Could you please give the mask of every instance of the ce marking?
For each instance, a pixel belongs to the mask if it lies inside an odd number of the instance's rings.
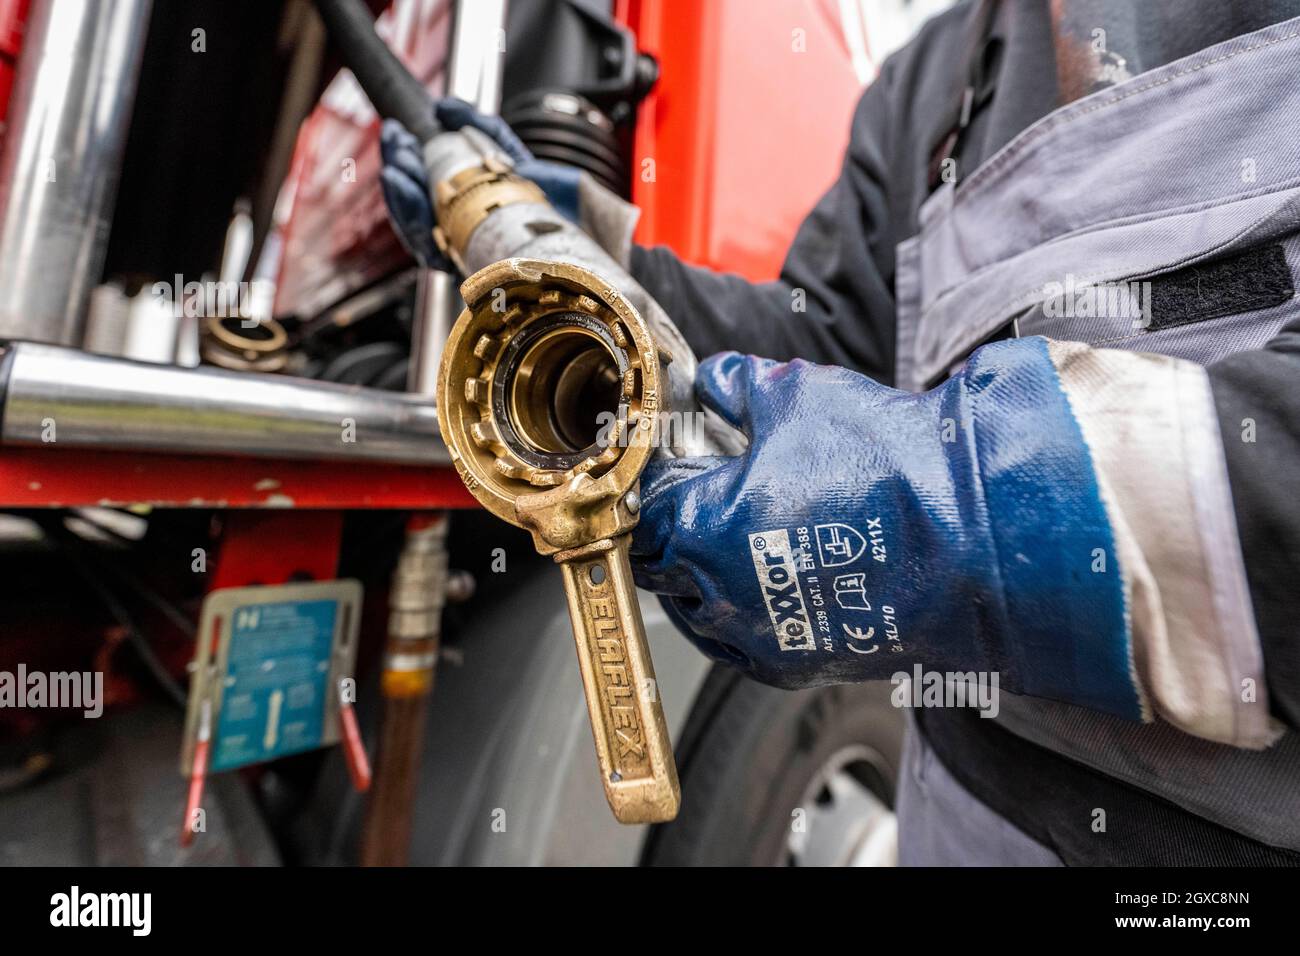
[[[865,641],[872,640],[874,636],[874,627],[869,627],[864,631],[860,628],[841,623],[841,626],[850,642],[846,645],[850,651],[859,654],[870,654],[879,650],[879,645],[873,645],[868,649],[860,649],[851,642],[855,640]]]

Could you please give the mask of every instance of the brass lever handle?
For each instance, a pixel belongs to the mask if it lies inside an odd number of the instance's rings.
[[[618,821],[627,824],[661,822],[675,818],[680,800],[679,782],[628,559],[629,536],[623,535],[555,555],[562,571],[601,776],[608,801]]]
[[[636,492],[640,474],[655,447],[656,423],[665,410],[664,367],[672,357],[655,342],[649,327],[621,293],[595,274],[569,264],[522,259],[502,261],[471,276],[461,287],[467,306],[450,333],[440,368],[438,414],[456,470],[477,499],[497,516],[530,532],[538,552],[552,555],[561,566],[603,785],[615,818],[624,823],[662,822],[674,818],[680,801],[679,783],[629,563],[630,532],[637,522]]]

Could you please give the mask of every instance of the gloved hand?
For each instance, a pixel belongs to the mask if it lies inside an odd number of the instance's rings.
[[[380,150],[383,163],[380,176],[381,190],[394,228],[413,257],[425,267],[456,271],[437,248],[432,236],[435,223],[427,171],[424,164],[422,145],[399,121],[388,119],[381,126]],[[508,125],[498,117],[483,115],[462,99],[446,98],[435,103],[436,118],[444,129],[455,131],[467,126],[478,130],[491,138],[510,159],[517,174],[536,183],[558,211],[572,222],[578,222],[578,187],[580,169],[559,164],[537,160]]]
[[[927,394],[896,391],[846,369],[723,353],[702,363],[695,385],[699,400],[745,432],[751,444],[741,457],[653,461],[642,477],[642,510],[631,549],[637,584],[663,595],[668,612],[703,651],[769,684],[788,688],[885,678],[918,665],[937,671],[996,671],[1003,689],[1084,705],[1137,720],[1143,715],[1111,530],[1087,448],[1041,338],[995,343],[978,350],[959,374]],[[1110,573],[1095,573],[1097,548],[1106,552]]]

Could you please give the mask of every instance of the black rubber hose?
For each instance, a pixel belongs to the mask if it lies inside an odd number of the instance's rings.
[[[441,131],[433,111],[433,98],[396,57],[375,31],[372,14],[361,0],[315,0],[316,7],[335,46],[380,116],[398,120],[422,142],[427,142]]]

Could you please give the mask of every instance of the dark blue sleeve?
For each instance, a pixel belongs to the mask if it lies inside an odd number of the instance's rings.
[[[1300,316],[1287,325],[1266,348],[1234,355],[1215,363],[1208,371],[1217,409],[1241,545],[1265,661],[1265,672],[1274,714],[1291,726],[1300,728],[1300,566],[1300,498],[1295,491],[1300,468]]]

